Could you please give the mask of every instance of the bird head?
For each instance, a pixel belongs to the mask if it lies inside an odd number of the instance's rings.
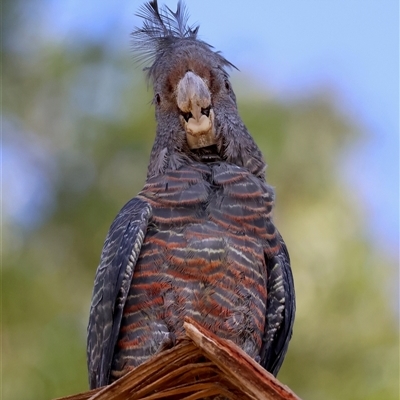
[[[246,167],[256,175],[263,176],[265,169],[265,165],[260,151],[249,134],[238,113],[235,96],[229,79],[228,68],[235,67],[210,45],[197,38],[199,26],[188,26],[188,13],[184,4],[179,0],[176,12],[166,7],[159,8],[156,0],[144,4],[137,15],[143,19],[143,26],[132,33],[134,50],[147,62],[152,63],[146,69],[154,90],[154,103],[156,112],[157,132],[149,166],[149,176],[161,173],[167,168],[177,168],[184,163],[204,159],[204,154],[210,154],[232,163]]]

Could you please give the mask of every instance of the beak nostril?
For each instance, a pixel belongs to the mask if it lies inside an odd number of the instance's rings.
[[[181,114],[187,123],[189,119],[193,117],[192,113],[191,112],[187,112],[187,113],[182,112]]]
[[[211,108],[211,106],[206,107],[208,108],[202,108],[201,110],[201,114],[205,115],[205,116],[209,117],[210,112]]]

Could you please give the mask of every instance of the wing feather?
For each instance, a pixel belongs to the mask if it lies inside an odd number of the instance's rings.
[[[295,296],[294,285],[289,256],[286,246],[278,231],[276,231],[277,239],[280,245],[277,253],[271,257],[267,257],[267,270],[268,274],[267,289],[267,304],[265,334],[263,340],[263,345],[260,356],[261,358],[260,364],[275,376],[277,375],[285,357],[292,334],[295,312]]]
[[[151,214],[151,208],[149,204],[138,198],[134,198],[124,206],[112,224],[105,241],[99,266],[96,273],[89,318],[87,337],[87,357],[90,387],[95,388],[108,384],[114,350],[117,341],[124,307],[134,270],[147,229],[148,222]]]

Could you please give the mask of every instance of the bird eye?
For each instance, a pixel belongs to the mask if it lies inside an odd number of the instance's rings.
[[[189,119],[193,117],[192,113],[190,112],[186,112],[188,113],[183,113],[181,114],[185,120],[187,123]]]
[[[211,106],[206,107],[208,108],[203,108],[201,109],[201,113],[206,116],[209,117]]]

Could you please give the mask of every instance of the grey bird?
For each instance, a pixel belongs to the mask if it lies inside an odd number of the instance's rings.
[[[284,359],[292,333],[295,310],[295,295],[288,251],[280,234],[273,223],[271,215],[274,202],[274,191],[265,181],[266,164],[259,149],[239,116],[235,97],[227,70],[234,66],[206,43],[197,38],[198,27],[188,25],[188,12],[180,1],[175,13],[167,7],[160,8],[155,0],[143,5],[138,15],[143,19],[143,26],[133,32],[134,47],[150,65],[146,70],[153,89],[157,131],[148,169],[147,180],[141,192],[124,206],[112,224],[105,241],[95,280],[88,327],[87,353],[90,387],[95,388],[109,384],[160,351],[172,347],[184,337],[183,321],[186,315],[222,338],[230,339],[275,376],[278,372]]]

